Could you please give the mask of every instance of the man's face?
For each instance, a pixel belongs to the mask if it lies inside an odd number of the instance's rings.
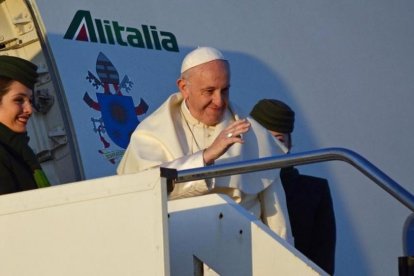
[[[14,132],[21,133],[26,131],[26,126],[31,115],[33,111],[31,102],[32,94],[32,90],[28,88],[24,85],[17,81],[13,81],[10,86],[8,91],[2,98],[0,102],[0,122],[2,123]]]
[[[286,146],[286,147],[289,151],[291,148],[291,144],[290,135],[287,133],[282,133],[270,130],[269,131],[272,135],[274,137],[277,139]]]
[[[192,116],[201,122],[209,126],[213,126],[219,123],[222,119],[228,105],[229,98],[230,78],[228,63],[222,60],[215,60],[197,66],[188,70],[188,75],[186,79],[180,79],[177,83]]]

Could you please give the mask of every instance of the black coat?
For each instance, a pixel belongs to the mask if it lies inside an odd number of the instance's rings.
[[[326,179],[305,175],[301,175],[297,169],[291,167],[282,169],[280,174],[286,197],[288,211],[296,248],[320,267],[330,274],[334,274],[335,260],[336,228],[334,211],[328,182]]]
[[[38,187],[33,176],[33,171],[20,154],[7,143],[14,134],[8,129],[4,125],[0,125],[0,194],[5,194],[27,190],[34,189]]]

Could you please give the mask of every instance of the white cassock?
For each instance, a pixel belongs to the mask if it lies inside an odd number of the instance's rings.
[[[203,150],[211,144],[221,131],[233,121],[238,119],[238,115],[234,112],[234,108],[229,109],[220,123],[215,126],[207,126],[195,119],[190,113],[186,106],[180,93],[175,93],[166,100],[162,106],[140,123],[132,135],[130,143],[117,169],[118,174],[134,173],[155,167],[166,167],[180,170],[205,166],[203,159]],[[169,196],[170,200],[214,193],[226,194],[261,220],[280,236],[293,243],[287,209],[285,195],[279,175],[279,170],[269,170],[259,172],[222,177],[209,180],[200,180],[176,184]],[[285,154],[283,151],[284,147],[259,124],[254,119],[249,119],[252,128],[243,136],[244,144],[236,143],[230,147],[228,151],[215,161],[215,164],[220,164]]]

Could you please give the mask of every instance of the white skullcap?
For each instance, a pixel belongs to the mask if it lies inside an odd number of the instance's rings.
[[[223,55],[220,51],[214,48],[210,47],[198,47],[198,48],[194,50],[187,54],[183,60],[181,68],[181,73],[182,73],[187,70],[198,65],[202,64],[215,60],[226,60]]]

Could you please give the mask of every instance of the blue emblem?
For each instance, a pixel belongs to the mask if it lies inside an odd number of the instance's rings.
[[[145,114],[148,109],[146,102],[141,97],[139,105],[134,106],[133,97],[122,95],[122,90],[129,92],[133,86],[133,82],[129,80],[128,76],[124,76],[121,82],[117,70],[112,63],[103,53],[99,53],[96,64],[97,77],[88,71],[87,79],[96,89],[103,88],[103,93],[96,93],[97,101],[94,101],[87,92],[84,95],[83,99],[88,106],[97,111],[101,111],[101,118],[91,118],[93,125],[93,130],[97,133],[104,147],[99,153],[103,154],[110,162],[114,164],[116,160],[122,157],[124,150],[110,150],[111,143],[105,138],[105,132],[113,142],[122,149],[126,149],[129,143],[130,136],[139,123],[138,115]],[[113,89],[113,93],[111,93],[111,86]]]
[[[139,122],[137,117],[135,111],[133,104],[133,100],[131,96],[108,95],[101,93],[97,93],[98,103],[100,104],[102,117],[107,132],[109,137],[120,147],[125,149],[129,145],[130,136],[138,124]]]

